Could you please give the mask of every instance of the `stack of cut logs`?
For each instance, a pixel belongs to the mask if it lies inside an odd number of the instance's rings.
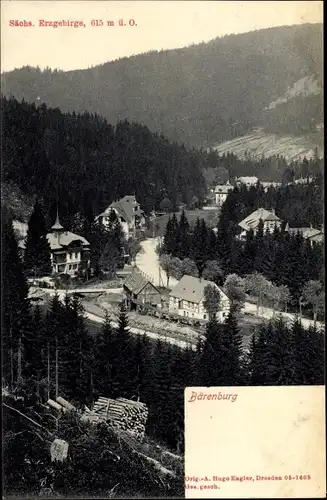
[[[94,406],[93,411],[86,411],[83,417],[83,420],[95,423],[106,421],[116,427],[122,430],[127,431],[135,436],[136,438],[141,439],[144,437],[146,423],[148,415],[148,411],[147,406],[143,403],[130,400],[123,398],[111,399],[100,397]]]

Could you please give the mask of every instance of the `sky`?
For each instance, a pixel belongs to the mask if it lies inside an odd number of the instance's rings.
[[[276,26],[323,22],[323,2],[319,1],[136,1],[118,1],[40,0],[36,1],[20,0],[1,0],[1,71],[4,72],[27,65],[66,70],[83,69],[120,58],[154,50],[178,48],[207,41],[226,34],[241,33]],[[78,27],[66,27],[40,26],[40,21],[63,21],[79,21],[83,25]],[[16,21],[29,23],[33,26],[10,26],[10,20],[14,25]],[[118,26],[121,18],[126,26]],[[107,25],[107,21],[113,21],[115,25]]]

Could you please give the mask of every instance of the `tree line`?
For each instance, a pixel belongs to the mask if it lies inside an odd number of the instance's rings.
[[[48,108],[44,103],[37,107],[24,101],[19,102],[13,98],[1,98],[3,117],[2,151],[3,181],[10,182],[19,187],[22,193],[39,197],[46,208],[45,216],[48,226],[55,217],[56,209],[59,201],[62,223],[69,228],[75,215],[80,214],[90,222],[113,201],[129,194],[134,194],[144,210],[148,213],[158,207],[162,200],[168,197],[176,208],[182,202],[188,204],[194,196],[202,201],[205,193],[205,183],[201,171],[206,159],[201,152],[170,142],[162,135],[153,133],[145,126],[125,120],[113,126],[100,116],[88,113],[63,113],[57,108]]]
[[[324,284],[323,261],[323,244],[312,244],[299,233],[289,235],[284,221],[281,229],[275,229],[273,233],[265,232],[261,220],[255,235],[251,229],[247,233],[245,242],[236,238],[240,231],[237,225],[239,221],[260,206],[271,207],[265,199],[271,197],[271,193],[263,193],[261,189],[241,190],[236,187],[224,203],[216,231],[208,227],[203,219],[198,219],[194,225],[190,225],[184,212],[182,212],[179,221],[174,213],[167,223],[162,244],[158,248],[160,262],[168,277],[168,287],[170,275],[178,280],[185,274],[214,281],[219,285],[223,285],[231,274],[241,278],[247,278],[241,286],[242,280],[237,281],[239,286],[261,300],[265,295],[273,307],[290,304],[294,308],[310,305],[315,316],[323,311]],[[321,215],[316,205],[312,212],[320,220]],[[284,211],[288,207],[285,200]],[[249,198],[242,200],[242,195]],[[301,205],[307,203],[305,198]],[[292,206],[292,198],[288,201]]]
[[[220,154],[215,150],[211,148],[208,152],[207,161],[203,174],[208,186],[213,186],[217,184],[222,184],[235,178],[250,175],[258,177],[262,181],[280,182],[284,185],[292,183],[297,179],[303,178],[307,179],[311,177],[318,178],[322,178],[324,170],[324,159],[318,157],[318,152],[310,159],[305,158],[298,160],[293,160],[289,163],[284,156],[280,154],[269,156],[262,155],[260,158],[252,157],[250,152],[245,151],[244,158],[237,157],[233,152],[229,152]]]

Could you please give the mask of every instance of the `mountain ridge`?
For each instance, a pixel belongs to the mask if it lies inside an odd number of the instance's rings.
[[[298,81],[314,75],[320,87],[322,80],[322,24],[304,24],[285,27],[272,28],[216,38],[211,41],[178,49],[157,51],[126,57],[87,69],[63,71],[25,67],[1,75],[3,94],[31,102],[43,102],[52,107],[58,107],[64,112],[68,111],[97,113],[113,123],[123,119],[144,124],[151,130],[188,146],[206,147],[245,135],[255,128],[268,125],[278,129],[281,123],[287,134],[292,133],[294,107],[301,123],[300,130],[295,130],[295,135],[305,135],[307,126],[306,120],[301,118],[302,101],[308,102],[306,111],[315,116],[317,105],[311,96],[301,96],[296,103],[282,110],[278,106],[267,115],[267,107],[282,96]]]

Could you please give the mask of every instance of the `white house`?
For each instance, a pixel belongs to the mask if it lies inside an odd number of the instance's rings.
[[[259,208],[248,216],[238,224],[243,230],[239,236],[240,239],[245,239],[247,231],[253,230],[254,234],[257,232],[259,225],[261,219],[263,222],[263,228],[264,232],[268,231],[272,233],[276,227],[280,229],[282,224],[282,220],[275,214],[275,210],[273,209],[270,211],[263,208]]]
[[[207,285],[210,285],[214,287],[219,291],[220,297],[220,310],[217,315],[218,321],[223,321],[227,316],[230,309],[230,300],[227,296],[214,282],[193,277],[185,274],[169,294],[169,311],[182,316],[197,319],[208,320],[208,313],[204,307],[203,303],[204,299],[204,290]]]
[[[263,188],[265,192],[269,192],[268,191],[270,187],[277,188],[281,187],[282,183],[278,182],[270,181],[260,181],[260,184]]]
[[[47,235],[47,239],[50,245],[52,269],[52,274],[68,274],[71,276],[76,276],[80,270],[84,270],[90,266],[90,244],[84,237],[68,231],[65,231],[63,227],[60,223],[58,214],[55,223]],[[25,238],[18,242],[19,249],[24,256],[25,249]],[[18,231],[25,232],[22,227],[18,227],[17,222],[13,227]],[[27,223],[24,228],[27,232]]]
[[[226,200],[229,192],[233,190],[234,186],[228,182],[225,184],[216,186],[214,191],[215,197],[215,202],[218,207],[221,207]]]
[[[258,184],[259,180],[257,177],[253,176],[240,176],[242,177],[238,177],[235,182],[236,184],[236,185],[240,186],[242,185],[247,187],[248,188],[252,186],[256,186]]]
[[[136,230],[144,228],[145,224],[145,218],[144,213],[140,206],[140,204],[136,201],[135,196],[127,195],[117,201],[111,203],[103,213],[95,218],[108,227],[110,219],[110,214],[113,210],[115,212],[120,223],[124,234],[127,240],[131,237],[135,235]]]
[[[289,233],[290,235],[301,234],[304,238],[308,240],[312,246],[315,244],[320,244],[324,242],[324,226],[320,229],[314,229],[311,224],[310,227],[302,227],[290,228],[288,223],[287,222],[285,229],[285,231]]]

